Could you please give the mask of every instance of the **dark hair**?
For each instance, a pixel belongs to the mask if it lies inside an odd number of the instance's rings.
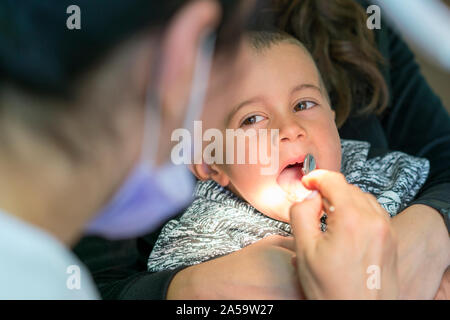
[[[162,1],[136,0],[43,0],[36,1],[19,0],[1,0],[0,5],[0,88],[2,82],[8,82],[38,93],[47,93],[53,95],[66,95],[74,79],[88,70],[105,56],[111,48],[130,36],[146,28],[163,28],[177,10],[190,0],[166,0]],[[65,12],[70,5],[78,5],[81,12],[81,30],[69,30],[66,26],[66,21],[70,14]],[[222,3],[224,18],[228,18],[239,3],[235,0],[231,1],[227,0]],[[219,39],[227,39],[219,33]],[[227,24],[222,22],[221,28]]]
[[[373,32],[367,28],[365,11],[359,4],[352,0],[272,0],[272,6],[266,9],[275,20],[275,24],[279,30],[286,32],[297,38],[311,53],[321,74],[324,75],[324,82],[330,97],[332,106],[336,112],[336,121],[338,128],[346,121],[353,110],[358,115],[372,113],[380,114],[386,107],[388,103],[388,88],[378,67],[385,62],[376,46]],[[354,107],[358,105],[358,110]]]
[[[250,46],[257,51],[263,51],[263,50],[281,42],[288,42],[299,45],[300,47],[304,48],[303,44],[297,39],[291,35],[284,32],[270,31],[249,31],[244,38],[248,39]]]
[[[116,112],[111,112],[110,106],[104,105],[93,108],[88,105],[76,103],[80,86],[80,81],[87,73],[95,70],[119,44],[147,30],[154,32],[157,39],[176,12],[190,0],[167,0],[161,1],[143,0],[0,0],[0,120],[7,119],[8,123],[15,123],[12,119],[30,129],[36,138],[44,139],[64,152],[76,164],[82,159],[88,159],[95,148],[89,143],[94,143],[93,137],[97,137],[103,143],[106,139],[114,139],[117,135],[111,119],[116,116]],[[245,28],[244,16],[235,15],[235,11],[240,9],[240,0],[220,0],[222,7],[222,19],[217,31],[216,46],[220,52],[231,51],[235,46],[236,40]],[[69,30],[66,25],[68,17],[67,8],[72,5],[79,6],[81,13],[81,29]],[[0,142],[2,148],[15,148],[9,127],[2,124],[0,128]]]

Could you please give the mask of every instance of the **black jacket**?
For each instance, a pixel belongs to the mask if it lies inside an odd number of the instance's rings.
[[[390,92],[390,101],[388,109],[380,116],[354,117],[350,118],[339,131],[341,138],[367,141],[371,143],[371,150],[369,157],[392,150],[399,151],[426,158],[430,161],[430,173],[427,181],[412,204],[424,204],[434,208],[443,214],[448,230],[450,225],[449,221],[450,205],[450,117],[439,98],[434,94],[421,74],[412,53],[403,41],[385,25],[381,29],[376,31],[378,46],[388,65],[381,67]],[[121,241],[109,241],[95,237],[83,238],[75,248],[74,251],[90,270],[103,298],[108,299],[165,299],[169,283],[178,270],[167,271],[151,274],[146,271],[146,262],[153,245],[157,238],[159,230],[144,237]]]

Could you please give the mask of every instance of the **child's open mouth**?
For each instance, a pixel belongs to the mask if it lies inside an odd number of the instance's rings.
[[[291,163],[286,165],[281,171],[277,179],[278,185],[287,193],[289,200],[294,201],[300,201],[311,192],[302,185],[301,180],[304,174],[303,171],[304,157],[302,157],[301,161],[291,161]]]
[[[295,195],[298,191],[304,188],[301,182],[301,178],[303,177],[303,162],[295,162],[297,163],[287,165],[280,173],[277,179],[277,182],[282,189],[291,196]]]

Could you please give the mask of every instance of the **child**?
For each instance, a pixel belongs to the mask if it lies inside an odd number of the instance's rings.
[[[215,123],[217,128],[223,132],[227,129],[279,129],[279,148],[280,170],[272,175],[260,175],[261,164],[195,164],[192,168],[196,176],[201,180],[197,185],[192,204],[179,219],[169,221],[162,230],[148,261],[148,270],[153,272],[196,264],[240,249],[270,235],[289,236],[291,231],[289,224],[289,209],[293,203],[292,194],[298,191],[307,191],[301,183],[301,170],[305,156],[309,153],[314,156],[318,168],[342,172],[349,182],[374,195],[390,216],[396,215],[412,200],[426,180],[430,163],[425,159],[413,157],[400,152],[393,152],[374,155],[369,143],[360,141],[340,140],[334,120],[336,116],[330,106],[329,99],[318,71],[312,58],[300,42],[288,35],[268,32],[248,33],[239,54],[252,56],[237,89],[238,101],[230,101],[230,107],[224,119],[214,119],[204,123]]]

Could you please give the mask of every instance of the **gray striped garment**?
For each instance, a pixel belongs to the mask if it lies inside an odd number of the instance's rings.
[[[245,247],[269,235],[277,235],[288,236],[291,230],[289,224],[272,219],[259,212],[249,204],[212,180],[198,182],[194,194],[194,200],[181,217],[170,221],[165,225],[150,255],[148,262],[148,270],[152,272],[197,264],[215,257],[233,252]],[[380,204],[391,217],[402,211],[413,199],[426,180],[429,170],[429,161],[423,158],[414,157],[401,152],[391,152],[381,156],[367,159],[370,147],[368,142],[341,139],[342,151],[341,171],[348,182],[375,196]]]

